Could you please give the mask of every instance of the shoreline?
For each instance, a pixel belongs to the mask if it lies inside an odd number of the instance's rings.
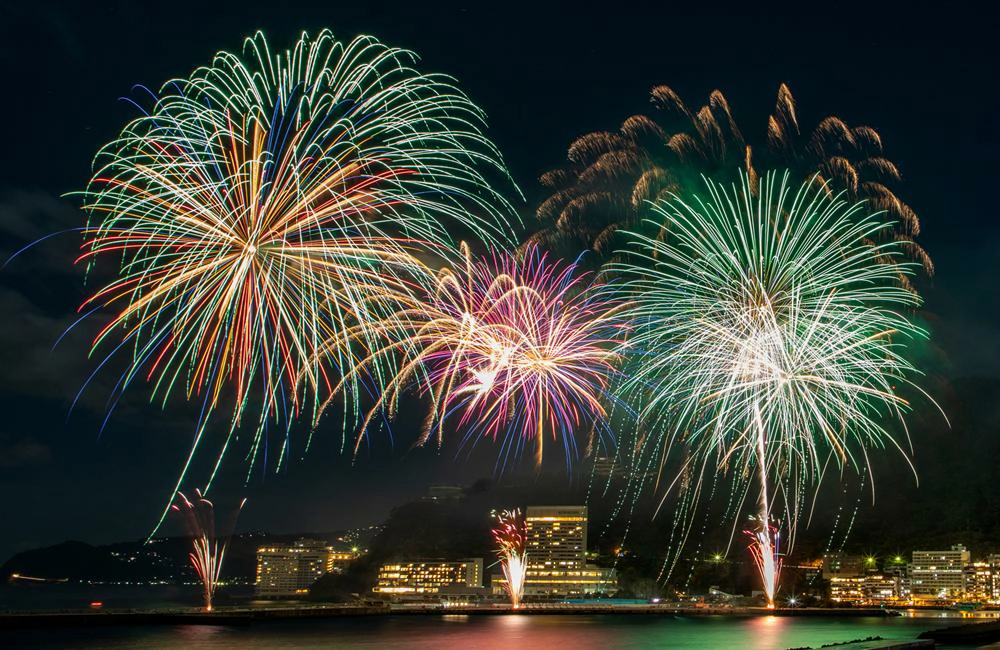
[[[246,626],[256,622],[371,616],[431,616],[454,615],[486,616],[507,615],[555,616],[576,615],[623,615],[689,617],[717,616],[738,617],[777,616],[812,617],[884,617],[898,615],[891,610],[876,608],[780,608],[771,610],[763,607],[685,607],[666,604],[630,605],[560,604],[538,603],[515,609],[508,605],[462,606],[447,606],[438,604],[416,605],[317,605],[286,607],[255,607],[223,606],[212,612],[204,612],[197,608],[106,610],[71,610],[8,612],[0,613],[0,629],[65,627],[176,625]]]

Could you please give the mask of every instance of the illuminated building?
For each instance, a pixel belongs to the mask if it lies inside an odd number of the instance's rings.
[[[586,506],[543,506],[545,507],[527,507],[525,520],[527,537],[527,551],[529,559],[529,568],[554,569],[565,569],[582,568],[586,561],[587,529],[588,515]]]
[[[900,581],[898,577],[879,574],[866,575],[862,588],[862,592],[865,602],[869,604],[877,604],[896,599],[900,596]]]
[[[986,602],[994,599],[993,592],[994,573],[993,568],[989,562],[979,561],[972,563],[965,567],[964,573],[965,597],[970,600]]]
[[[840,552],[824,553],[822,563],[822,576],[830,582],[830,600],[837,604],[876,605],[900,598],[902,591],[901,581],[899,575],[887,575],[878,571],[876,558],[857,555],[851,555]]]
[[[877,605],[898,599],[900,595],[900,579],[895,576],[874,573],[861,576],[839,577],[830,578],[830,600],[839,604],[872,605]]]
[[[965,591],[965,567],[970,564],[970,553],[963,545],[955,545],[946,551],[913,551],[909,573],[911,591],[914,598],[946,598],[963,596]]]
[[[527,508],[525,517],[527,565],[524,594],[528,596],[564,596],[615,592],[617,588],[617,577],[613,569],[602,568],[586,562],[588,512],[586,506],[539,506]]]
[[[823,554],[822,570],[823,577],[830,581],[830,600],[841,605],[883,605],[888,602],[898,600],[905,591],[902,579],[898,573],[879,571],[876,558],[837,552]]]
[[[300,539],[290,546],[286,545],[274,545],[258,548],[255,592],[257,596],[268,597],[298,595],[307,594],[311,585],[322,575],[340,570],[345,562],[355,559],[356,553],[336,551],[325,542],[305,539]]]
[[[838,577],[830,578],[830,600],[835,603],[840,604],[855,604],[859,603],[863,600],[862,585],[864,577]]]
[[[528,596],[582,596],[588,594],[609,594],[617,591],[617,575],[614,569],[601,567],[591,564],[586,564],[581,568],[548,570],[529,568],[526,572],[524,594]],[[494,593],[505,594],[503,578],[498,578]]]
[[[971,601],[995,603],[1000,602],[1000,555],[988,555],[987,560],[973,562],[965,567],[965,575],[966,599]]]
[[[859,555],[850,555],[840,552],[824,553],[822,565],[822,575],[824,579],[841,578],[858,578],[863,577],[866,573],[866,567],[865,558]]]
[[[989,596],[987,600],[994,603],[1000,602],[1000,555],[992,554],[987,557],[987,562],[990,568],[991,575],[990,580]]]
[[[411,598],[420,599],[445,593],[453,595],[467,588],[471,592],[482,589],[483,571],[483,561],[480,557],[453,561],[433,560],[417,560],[392,562],[384,564],[380,567],[374,592],[396,598]]]

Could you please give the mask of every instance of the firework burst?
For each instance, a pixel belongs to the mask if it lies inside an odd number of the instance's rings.
[[[204,498],[200,490],[196,490],[196,499],[192,502],[182,493],[178,491],[176,503],[171,506],[171,510],[180,514],[192,540],[192,550],[188,557],[202,583],[205,611],[211,612],[213,608],[213,597],[221,574],[221,570],[229,540],[239,513],[247,501],[241,501],[221,537],[217,537],[214,508],[212,502]]]
[[[131,352],[130,365],[115,389],[118,395],[139,377],[153,383],[153,399],[165,401],[176,392],[202,399],[202,414],[183,478],[213,411],[230,408],[229,429],[219,461],[244,418],[253,422],[250,468],[267,441],[268,422],[286,423],[277,464],[288,454],[287,423],[353,368],[355,346],[367,344],[365,324],[411,303],[411,274],[423,272],[415,256],[451,243],[450,230],[464,231],[488,242],[508,241],[510,205],[490,189],[484,173],[507,176],[496,149],[482,134],[483,115],[445,76],[421,74],[411,67],[416,56],[364,36],[343,44],[325,30],[314,38],[304,34],[290,51],[272,54],[262,33],[246,41],[243,56],[221,51],[210,65],[163,86],[151,111],[132,122],[96,156],[94,176],[84,195],[90,218],[81,260],[90,265],[116,260],[120,273],[88,299],[82,310],[112,310],[114,314],[93,345]]]
[[[537,215],[546,227],[534,238],[554,247],[583,245],[608,258],[623,240],[616,234],[621,228],[636,230],[650,214],[650,205],[674,195],[695,195],[701,187],[701,174],[720,182],[731,182],[740,170],[749,176],[751,188],[757,189],[758,169],[789,167],[800,181],[818,175],[850,201],[864,200],[893,219],[896,225],[879,233],[885,239],[896,239],[903,250],[932,274],[933,262],[913,238],[919,234],[919,218],[891,187],[902,179],[897,166],[884,154],[882,138],[869,126],[851,126],[836,116],[825,117],[811,130],[801,128],[794,99],[788,85],[779,86],[774,110],[767,122],[766,137],[756,141],[746,138],[724,93],[714,90],[703,107],[689,107],[675,90],[667,86],[654,86],[649,96],[658,116],[636,115],[627,118],[617,131],[587,133],[569,145],[567,166],[544,174],[540,182],[551,189],[551,195],[538,207]]]
[[[741,508],[756,482],[758,535],[754,535],[769,597],[773,597],[778,571],[770,525],[782,508],[790,548],[809,488],[820,483],[827,467],[863,469],[869,448],[902,445],[885,427],[888,420],[900,421],[910,406],[896,388],[909,385],[915,370],[903,355],[907,341],[926,334],[901,314],[919,305],[919,297],[897,280],[914,272],[898,243],[878,236],[893,225],[861,204],[851,204],[830,193],[823,182],[807,182],[796,188],[784,177],[771,172],[754,187],[748,175],[731,188],[706,180],[703,199],[662,201],[654,206],[660,236],[635,235],[631,261],[615,265],[633,302],[629,312],[638,329],[631,342],[639,361],[624,382],[624,391],[641,404],[642,431],[632,450],[639,467],[655,473],[674,446],[685,450],[684,468],[670,486],[686,491],[686,512],[693,512],[705,476],[727,472],[734,480],[735,509]]]
[[[527,539],[525,522],[519,509],[501,511],[496,516],[496,525],[491,532],[497,544],[497,550],[505,580],[504,586],[508,593],[513,608],[517,610],[521,605],[526,575],[527,563],[526,543]]]
[[[396,355],[402,357],[398,372],[386,385],[364,425],[381,409],[394,417],[400,395],[411,387],[430,398],[432,406],[419,443],[436,436],[440,444],[447,419],[458,412],[457,427],[466,431],[466,439],[504,438],[499,464],[534,443],[536,463],[541,463],[547,436],[561,440],[568,464],[576,454],[576,432],[605,428],[606,413],[603,401],[620,355],[616,351],[627,326],[620,316],[622,305],[574,265],[551,260],[536,248],[528,248],[521,257],[501,253],[476,262],[465,245],[460,270],[442,269],[426,299],[417,308],[403,309],[381,323],[387,339],[359,368]]]

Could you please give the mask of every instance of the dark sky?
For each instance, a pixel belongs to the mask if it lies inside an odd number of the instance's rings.
[[[64,195],[81,189],[89,178],[91,158],[136,112],[122,100],[136,83],[156,87],[169,78],[185,76],[221,49],[238,50],[244,37],[262,28],[276,47],[286,47],[300,31],[329,27],[343,40],[364,32],[422,55],[421,69],[449,73],[489,116],[490,134],[503,152],[513,175],[527,197],[526,219],[542,196],[536,177],[563,161],[568,143],[587,131],[615,128],[626,116],[646,110],[649,87],[665,82],[697,106],[717,87],[725,92],[744,131],[759,139],[781,81],[792,86],[803,125],[831,114],[876,128],[905,178],[896,191],[922,216],[921,242],[935,260],[939,273],[922,287],[934,343],[927,372],[943,379],[1000,376],[1000,222],[995,213],[998,136],[997,46],[990,21],[969,8],[939,3],[897,12],[868,3],[799,3],[794,9],[756,1],[735,5],[658,2],[656,10],[619,2],[515,5],[510,3],[328,2],[50,2],[4,3],[0,13],[3,149],[0,159],[0,257],[45,234],[84,224],[77,199]],[[69,234],[37,246],[0,272],[0,488],[5,495],[0,560],[17,550],[73,538],[100,543],[146,535],[169,494],[192,434],[190,409],[176,398],[164,410],[146,404],[140,391],[127,399],[100,434],[112,373],[99,373],[72,415],[69,403],[97,364],[86,356],[89,322],[52,350],[86,291],[72,261],[79,239]],[[279,530],[326,529],[379,522],[391,507],[419,493],[431,482],[469,482],[491,473],[490,449],[481,446],[472,462],[455,462],[456,449],[412,451],[381,439],[353,465],[339,450],[339,430],[319,430],[315,449],[278,476],[254,476],[243,489],[238,457],[229,461],[222,496],[245,494],[251,498],[240,527]],[[552,476],[515,472],[507,480],[538,482],[540,495],[569,481],[558,464]]]

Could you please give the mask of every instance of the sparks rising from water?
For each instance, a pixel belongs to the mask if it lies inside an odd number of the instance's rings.
[[[778,526],[768,523],[757,522],[755,527],[743,532],[751,538],[749,550],[762,581],[768,608],[773,609],[783,561],[780,552],[780,532]]]
[[[497,552],[501,565],[505,580],[504,586],[508,593],[513,608],[517,609],[521,606],[526,576],[527,563],[526,540],[527,534],[524,520],[519,509],[501,511],[496,516],[497,523],[492,533],[498,547]]]
[[[172,510],[180,514],[192,539],[192,548],[189,558],[203,585],[203,593],[205,612],[211,612],[213,608],[213,597],[217,587],[225,554],[236,520],[247,499],[242,500],[221,537],[216,533],[214,506],[208,499],[204,498],[200,490],[196,490],[196,499],[192,502],[182,492],[177,492],[177,502],[171,506]]]

